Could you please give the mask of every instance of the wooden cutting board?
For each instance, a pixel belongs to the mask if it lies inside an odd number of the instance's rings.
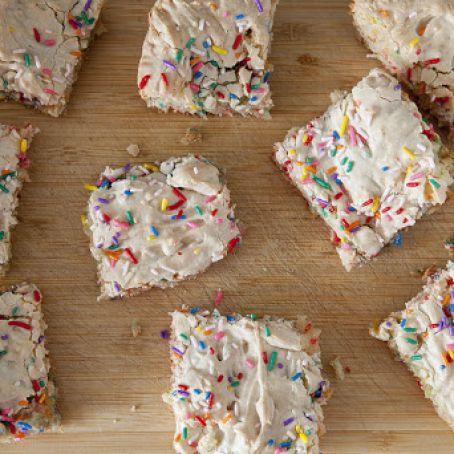
[[[349,89],[378,62],[366,58],[367,52],[356,39],[348,9],[348,0],[281,0],[276,16],[271,60],[275,68],[272,83],[275,105],[272,122],[234,118],[211,118],[206,120],[175,114],[163,115],[146,108],[136,91],[136,73],[151,0],[110,0],[102,17],[108,31],[96,41],[83,66],[67,114],[56,120],[13,103],[0,105],[0,123],[33,123],[41,129],[30,153],[32,182],[25,185],[20,208],[21,222],[15,233],[13,267],[3,283],[15,283],[26,279],[37,283],[45,295],[45,314],[48,324],[48,343],[60,390],[60,404],[65,434],[45,435],[0,450],[9,454],[167,454],[172,452],[173,418],[160,396],[169,386],[168,345],[159,338],[159,331],[169,326],[168,312],[183,303],[211,308],[217,289],[222,287],[226,296],[220,309],[292,318],[305,313],[322,329],[323,359],[335,393],[325,412],[328,431],[322,442],[324,454],[427,453],[454,453],[454,435],[436,414],[405,367],[393,361],[386,345],[368,336],[368,323],[398,309],[421,289],[422,281],[415,271],[433,264],[443,266],[449,256],[442,243],[453,234],[453,201],[404,234],[402,247],[388,247],[373,264],[346,274],[328,239],[328,232],[321,220],[312,217],[298,193],[284,180],[270,160],[273,143],[283,138],[290,126],[302,125],[326,109],[332,89]],[[235,254],[210,268],[202,277],[166,291],[154,290],[124,302],[97,303],[96,270],[79,220],[88,198],[82,184],[93,181],[104,166],[158,160],[188,152],[200,153],[227,170],[228,181],[239,217],[247,227],[244,243]],[[327,363],[338,355],[352,370],[343,383],[336,380]],[[185,147],[179,142],[187,127],[201,128],[204,138],[201,144]],[[140,144],[141,156],[131,159],[125,150],[130,143]],[[143,327],[142,335],[134,339],[130,331],[134,319]]]

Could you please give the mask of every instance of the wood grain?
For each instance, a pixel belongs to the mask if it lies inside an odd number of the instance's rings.
[[[429,453],[454,453],[454,436],[435,413],[403,366],[394,362],[385,345],[367,336],[369,322],[399,308],[421,288],[421,280],[414,272],[433,263],[442,266],[450,256],[442,242],[453,234],[453,201],[403,235],[403,247],[390,247],[371,265],[347,274],[328,240],[328,233],[321,220],[313,218],[294,189],[282,177],[269,159],[273,143],[283,138],[288,128],[303,124],[326,109],[332,89],[348,89],[378,63],[366,58],[367,51],[357,42],[345,0],[282,0],[277,12],[271,61],[276,66],[272,81],[275,105],[272,122],[215,117],[207,121],[177,114],[162,115],[146,108],[136,91],[136,71],[151,2],[143,0],[109,0],[103,18],[108,31],[95,42],[82,69],[67,114],[57,120],[14,104],[0,104],[0,122],[22,124],[31,122],[42,129],[33,146],[31,176],[33,181],[25,186],[20,208],[21,223],[17,228],[14,243],[14,264],[3,284],[29,280],[37,283],[45,295],[48,343],[59,384],[65,434],[46,435],[3,449],[2,453],[67,454],[172,453],[173,418],[160,397],[169,384],[168,347],[157,334],[169,324],[168,312],[182,303],[210,307],[219,286],[225,290],[222,310],[293,317],[304,312],[321,328],[324,364],[338,355],[352,370],[343,383],[336,382],[327,366],[336,392],[325,412],[328,431],[322,442],[324,454]],[[228,171],[228,179],[239,217],[248,228],[244,243],[237,252],[198,278],[167,291],[154,290],[124,302],[97,303],[96,271],[79,219],[88,198],[82,183],[93,181],[104,166],[163,159],[190,151],[202,153]],[[202,144],[185,147],[178,142],[190,125],[200,128],[205,136]],[[124,151],[130,143],[138,143],[143,153],[134,160]],[[131,321],[138,320],[144,331],[140,337],[131,337]]]

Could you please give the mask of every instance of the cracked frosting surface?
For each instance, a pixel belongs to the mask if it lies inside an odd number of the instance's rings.
[[[19,202],[18,198],[26,175],[26,168],[29,164],[26,153],[31,143],[33,136],[39,131],[31,126],[20,129],[4,125],[0,125],[0,230],[0,276],[6,273],[11,257],[11,237],[12,229],[18,222],[15,215]]]
[[[28,105],[32,105],[53,116],[59,116],[66,106],[72,86],[76,79],[83,51],[87,48],[100,13],[104,0],[0,0],[0,83],[0,98],[14,99]]]
[[[0,443],[21,439],[28,435],[48,430],[56,430],[59,423],[59,416],[56,409],[55,402],[56,392],[54,384],[49,378],[49,371],[50,367],[46,349],[44,343],[44,331],[46,327],[41,310],[41,295],[36,286],[24,283],[0,294]]]
[[[352,7],[355,24],[366,43],[376,56],[389,70],[395,74],[419,97],[422,107],[430,110],[444,124],[454,127],[454,0],[354,0]]]
[[[144,42],[138,74],[138,82],[140,93],[147,105],[165,111],[172,109],[179,112],[197,114],[203,116],[207,114],[230,115],[234,113],[259,117],[267,116],[272,104],[268,80],[271,69],[267,61],[271,40],[272,23],[278,0],[221,0],[210,2],[203,0],[157,0],[149,15],[149,29]]]
[[[151,287],[168,287],[183,279],[194,277],[214,262],[219,261],[240,242],[240,234],[230,202],[230,194],[223,180],[223,176],[215,166],[203,158],[190,155],[185,157],[169,159],[158,166],[147,164],[113,170],[107,168],[91,194],[88,209],[88,227],[92,242],[91,251],[98,264],[101,293],[100,299],[129,295]]]
[[[448,151],[433,130],[432,126],[424,122],[415,104],[408,99],[395,78],[376,68],[353,88],[352,93],[342,95],[321,118],[316,119],[303,128],[291,130],[283,142],[275,145],[275,161],[308,201],[312,209],[320,215],[332,231],[332,238],[343,264],[348,271],[372,258],[404,228],[413,225],[429,208],[445,203],[448,186],[453,182],[450,175],[451,161]]]
[[[454,325],[453,321],[454,307],[454,262],[448,262],[447,269],[435,273],[420,293],[407,303],[404,310],[393,313],[377,327],[371,329],[371,335],[383,341],[387,341],[389,346],[396,355],[396,359],[404,362],[418,379],[426,397],[432,401],[438,414],[454,429],[454,399],[451,389],[454,378],[453,362],[454,358]]]
[[[322,378],[318,340],[320,331],[313,328],[311,323],[301,318],[297,328],[293,322],[268,318],[261,320],[237,315],[221,316],[216,309],[211,315],[208,311],[201,312],[198,308],[184,309],[172,313],[172,337],[170,342],[173,367],[172,390],[162,397],[173,409],[176,420],[176,435],[174,443],[175,452],[191,454],[196,451],[201,454],[258,454],[286,452],[319,454],[319,437],[324,431],[322,407],[330,395],[329,383]]]

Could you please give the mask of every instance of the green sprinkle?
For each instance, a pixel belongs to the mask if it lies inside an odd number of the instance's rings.
[[[126,216],[128,221],[130,225],[133,225],[134,223],[134,221],[131,213],[128,209],[128,211],[126,211]]]
[[[348,159],[348,157],[344,157],[341,161],[341,163],[340,161],[341,165],[345,165],[347,163]]]
[[[239,386],[240,384],[240,382],[238,381],[232,381],[230,384],[230,386],[234,388]]]
[[[215,88],[219,85],[215,82],[211,83],[213,84],[210,84],[209,88],[212,90],[217,89]]]
[[[0,190],[4,192],[4,193],[8,193],[10,192],[8,188],[5,186],[0,184]]]
[[[4,239],[5,233],[4,231],[0,231],[0,241]]]
[[[249,315],[249,318],[253,321],[255,321],[257,319],[257,315],[253,313]]]
[[[7,351],[5,350],[1,351],[0,352],[0,357],[1,357],[7,354]]]
[[[210,63],[214,66],[219,69],[219,64],[214,60],[210,60]]]
[[[352,168],[353,168],[354,162],[352,161],[350,161],[347,166],[346,172],[348,173],[351,172]]]
[[[0,180],[4,180],[11,176],[16,176],[16,171],[11,171],[13,172],[10,172],[6,174],[4,174],[0,176]]]
[[[24,63],[26,67],[29,67],[30,65],[30,57],[28,53],[25,53],[24,56]]]
[[[189,339],[188,336],[182,333],[181,334],[180,332],[179,337],[185,340],[188,340]]]
[[[333,148],[330,153],[331,155],[331,157],[335,157],[337,153],[337,149],[335,148]]]
[[[139,178],[135,175],[130,175],[130,180],[134,181],[138,179]]]
[[[186,46],[185,47],[189,49],[194,43],[197,40],[194,38],[190,38],[186,44]]]
[[[106,249],[111,250],[115,250],[119,248],[120,247],[119,244],[113,244]]]
[[[406,337],[408,338],[405,338],[406,341],[411,344],[416,345],[418,343],[417,340],[410,338]]]
[[[197,204],[195,207],[195,212],[200,216],[204,215],[203,214],[203,211],[201,209]]]
[[[40,387],[43,388],[45,387],[45,382],[41,379],[39,382]]]
[[[422,355],[414,355],[409,358],[413,361],[417,360],[421,360],[422,359]]]
[[[17,307],[19,306],[15,306],[12,310],[11,312],[12,316],[16,316],[19,308]]]
[[[268,326],[266,325],[265,324],[264,332],[266,337],[270,336],[270,331]]]
[[[431,178],[430,177],[429,181],[432,185],[433,186],[437,189],[439,189],[441,186],[437,181]]]
[[[183,54],[183,50],[182,49],[178,49],[176,55],[176,62],[178,63],[180,61]]]
[[[271,354],[268,365],[268,371],[272,371],[274,367],[276,360],[277,356],[277,352],[275,351],[274,350]]]
[[[417,331],[417,328],[404,328],[405,333],[406,332],[413,333]]]
[[[260,84],[254,84],[249,87],[253,90],[257,90],[256,89],[260,88]]]
[[[188,435],[187,427],[183,427],[182,432],[182,439],[185,440],[187,439],[187,433]]]
[[[331,186],[323,180],[320,178],[316,176],[312,176],[313,181],[314,181],[320,186],[326,189],[331,189]]]

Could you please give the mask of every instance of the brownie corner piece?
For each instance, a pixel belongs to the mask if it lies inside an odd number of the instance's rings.
[[[3,290],[0,294],[0,444],[20,440],[28,436],[47,431],[57,431],[60,426],[60,418],[56,405],[56,386],[50,374],[50,365],[45,343],[44,332],[46,327],[41,309],[42,296],[37,287],[31,284],[23,283]]]
[[[353,88],[352,92],[341,95],[320,118],[316,118],[303,127],[292,129],[282,143],[276,144],[274,158],[278,166],[307,200],[311,209],[320,215],[332,232],[332,240],[344,266],[348,271],[371,260],[403,229],[414,224],[423,215],[446,201],[449,186],[452,185],[452,157],[430,124],[425,121],[416,106],[402,89],[397,79],[380,69],[374,69]]]

